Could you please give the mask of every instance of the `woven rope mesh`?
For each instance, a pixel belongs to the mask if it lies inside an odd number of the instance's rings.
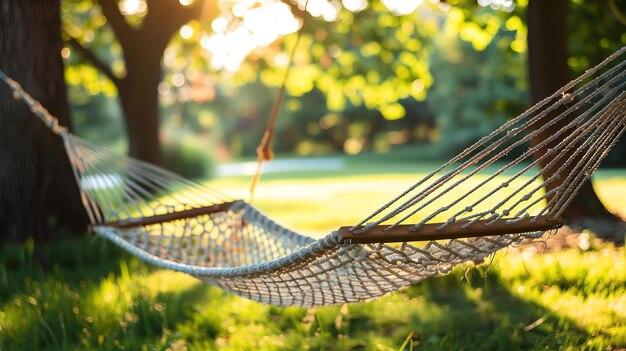
[[[64,134],[64,138],[67,152],[74,168],[77,180],[82,191],[83,203],[93,223],[100,223],[106,221],[117,221],[158,215],[232,201],[230,197],[217,190],[185,179],[171,172],[144,162],[117,155],[104,148],[96,146],[70,134]]]
[[[397,244],[344,244],[338,230],[317,241],[282,227],[242,201],[235,202],[219,191],[185,179],[163,169],[125,157],[121,157],[69,134],[43,107],[20,88],[18,84],[0,73],[0,78],[8,84],[54,132],[62,136],[80,188],[83,202],[96,231],[137,256],[158,266],[190,274],[241,296],[265,303],[280,305],[316,306],[368,300],[407,286],[431,276],[447,273],[458,264],[472,260],[479,260],[500,249],[528,237],[536,237],[542,233],[532,231],[487,237]],[[588,179],[626,128],[626,47],[519,116],[511,120],[396,196],[351,228],[352,233],[359,235],[378,229],[384,232],[408,224],[408,231],[415,230],[425,224],[438,223],[437,230],[445,231],[446,227],[454,223],[490,225],[496,221],[515,223],[523,219],[558,218],[571,201],[584,181]],[[209,205],[231,204],[216,211],[201,212]]]
[[[234,267],[258,264],[271,261],[291,253],[311,243],[313,239],[299,235],[272,223],[266,217],[256,213],[252,208],[242,203],[238,203],[226,211],[152,224],[126,229],[119,229],[115,232],[122,238],[143,251],[162,258],[199,267]]]
[[[247,204],[241,203],[226,212],[171,222],[124,230],[104,226],[96,227],[97,231],[138,256],[162,267],[188,273],[238,295],[261,302],[276,305],[318,306],[368,300],[408,286],[430,276],[447,273],[455,266],[468,260],[481,259],[502,248],[520,240],[521,235],[507,235],[496,238],[474,238],[441,242],[428,242],[424,246],[404,245],[402,249],[388,245],[340,245],[337,233],[333,233],[322,239],[316,240],[299,235],[279,226]]]
[[[604,62],[514,119],[509,121],[462,152],[397,196],[352,228],[358,232],[365,232],[371,227],[386,224],[388,229],[405,223],[417,228],[426,223],[439,222],[451,223],[465,220],[470,221],[508,219],[512,221],[527,217],[542,216],[557,219],[571,201],[584,181],[588,179],[624,131],[624,112],[626,108],[626,71],[625,50],[622,49]]]

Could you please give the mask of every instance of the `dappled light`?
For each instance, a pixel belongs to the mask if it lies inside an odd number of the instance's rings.
[[[211,22],[211,27],[214,33],[203,36],[200,40],[200,44],[211,56],[211,66],[216,70],[224,69],[233,72],[238,70],[241,64],[252,51],[258,48],[267,46],[275,41],[280,37],[294,32],[299,29],[301,24],[293,15],[287,5],[280,1],[263,2],[257,5],[257,1],[248,1],[230,2],[224,1],[220,3],[221,15]]]
[[[357,12],[365,10],[368,6],[368,0],[342,0],[342,5],[348,10],[352,12]]]
[[[208,34],[200,39],[201,46],[211,54],[211,66],[218,70],[225,69],[232,72],[237,71],[245,59],[255,50],[268,46],[281,37],[297,31],[301,25],[301,19],[296,18],[284,2],[278,0],[264,1],[249,0],[245,1],[219,1],[219,7],[222,13],[210,23],[214,34]],[[301,10],[305,10],[312,16],[328,22],[340,20],[340,12],[342,8],[355,13],[365,10],[370,3],[366,0],[345,0],[341,3],[337,0],[300,0],[296,2]],[[407,1],[384,0],[383,3],[389,11],[397,15],[407,15],[413,13],[422,2],[421,0]]]
[[[145,0],[121,0],[118,4],[120,11],[123,15],[130,16],[135,16],[144,17],[147,13],[148,9],[147,4]]]
[[[341,3],[336,0],[298,0],[297,2],[300,8],[305,8],[314,17],[321,18],[326,21],[334,21],[338,19],[338,12],[341,8]]]
[[[486,7],[490,7],[495,10],[503,10],[509,12],[513,11],[515,7],[515,2],[512,0],[477,0],[478,4],[481,6]]]
[[[405,15],[409,14],[413,12],[422,4],[423,0],[382,0],[383,4],[392,12],[397,15]]]

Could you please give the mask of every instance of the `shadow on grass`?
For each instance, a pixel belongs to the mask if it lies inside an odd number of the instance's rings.
[[[511,292],[515,287],[505,286],[498,276],[497,271],[491,272],[485,279],[478,270],[472,269],[463,275],[460,271],[444,277],[432,278],[404,291],[407,296],[421,300],[424,304],[436,306],[437,313],[413,315],[409,323],[418,340],[418,349],[475,350],[517,350],[560,349],[565,345],[582,349],[591,337],[576,321],[559,315],[553,311],[530,301],[519,298]],[[460,281],[462,277],[469,280]]]
[[[90,238],[86,237],[79,239],[62,238],[54,242],[45,244],[43,250],[52,268],[48,273],[39,266],[34,258],[34,244],[30,240],[23,244],[6,244],[0,247],[0,303],[5,302],[11,298],[13,294],[22,290],[25,281],[42,281],[52,276],[74,286],[86,280],[98,280],[112,272],[118,275],[120,267],[119,259],[127,256],[116,246],[103,238],[98,237]]]
[[[45,272],[32,261],[32,244],[10,245],[0,248],[0,350],[28,350],[51,349],[62,350],[80,348],[128,349],[157,348],[170,343],[170,331],[175,330],[182,321],[193,320],[198,311],[196,305],[222,299],[225,293],[187,276],[170,274],[165,278],[159,276],[159,271],[154,271],[103,238],[67,239],[48,244],[44,248],[53,267],[52,272]],[[195,328],[203,331],[202,337],[210,339],[219,333],[219,323],[209,317],[197,322]],[[174,284],[170,289],[161,289],[168,284]],[[166,281],[173,276],[178,280],[171,282]]]
[[[60,241],[46,247],[54,267],[50,274],[46,274],[30,261],[28,245],[1,248],[0,260],[0,349],[36,350],[41,349],[165,349],[177,343],[183,343],[191,349],[218,349],[225,345],[233,349],[253,349],[366,350],[397,350],[409,333],[416,333],[417,349],[432,350],[527,350],[571,348],[578,349],[606,349],[611,345],[597,342],[588,347],[587,342],[594,337],[576,322],[515,293],[517,287],[506,286],[495,268],[484,279],[481,275],[486,268],[473,269],[467,272],[456,270],[450,275],[429,279],[408,289],[371,302],[312,309],[269,307],[238,298],[185,275],[151,269],[102,238]]]

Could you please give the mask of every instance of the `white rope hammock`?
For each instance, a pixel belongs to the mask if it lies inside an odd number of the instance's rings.
[[[101,147],[95,146],[71,134],[17,83],[0,72],[0,77],[52,131],[62,137],[94,232],[104,236],[136,256],[157,266],[189,274],[240,296],[274,305],[318,306],[368,300],[408,286],[428,277],[449,272],[454,266],[470,260],[479,260],[502,248],[561,226],[560,215],[576,194],[580,186],[593,172],[626,128],[626,48],[622,48],[602,63],[482,139],[422,179],[355,225],[341,228],[318,240],[294,232],[279,225],[245,202],[233,200],[219,191],[185,179],[161,168],[133,159],[116,155]],[[539,143],[532,144],[531,139],[551,132]]]

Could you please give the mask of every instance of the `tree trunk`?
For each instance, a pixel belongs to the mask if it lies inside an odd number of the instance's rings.
[[[74,232],[82,231],[86,227],[87,217],[80,200],[79,192],[61,139],[49,131],[45,125],[31,113],[23,102],[15,100],[7,87],[3,83],[0,89],[0,241],[22,241],[31,236],[36,240],[49,238],[53,224],[67,228]],[[63,62],[60,53],[62,42],[60,34],[60,0],[39,1],[5,0],[0,3],[0,67],[6,74],[22,84],[25,89],[65,125],[69,125],[67,96],[64,80]]]
[[[533,102],[537,102],[552,94],[571,80],[567,62],[568,55],[567,50],[568,33],[567,26],[568,0],[530,0],[527,10],[528,40],[529,74]],[[571,221],[576,221],[586,217],[610,219],[616,218],[606,209],[597,196],[589,180],[582,185],[580,191],[563,214],[564,219]],[[536,144],[562,127],[567,121],[554,126],[538,137],[538,140],[532,141]],[[555,187],[559,184],[552,184],[548,188]],[[549,161],[548,159],[542,166]],[[548,172],[547,176],[552,175]]]
[[[178,31],[181,26],[193,19],[199,18],[202,10],[203,1],[198,1],[186,7],[177,1],[148,0],[148,13],[139,27],[135,28],[128,25],[115,2],[108,0],[99,0],[99,4],[113,29],[122,47],[127,73],[126,77],[120,78],[116,77],[107,66],[98,61],[92,54],[87,54],[87,58],[92,60],[97,68],[104,72],[118,87],[120,102],[123,112],[129,143],[129,156],[157,165],[162,165],[162,157],[159,134],[158,86],[162,77],[161,61],[164,51],[173,35]]]
[[[157,165],[162,165],[162,157],[160,145],[159,131],[158,86],[161,80],[161,53],[157,55],[136,56],[127,52],[125,56],[128,74],[120,85],[119,94],[120,102],[125,118],[129,144],[129,156]]]

